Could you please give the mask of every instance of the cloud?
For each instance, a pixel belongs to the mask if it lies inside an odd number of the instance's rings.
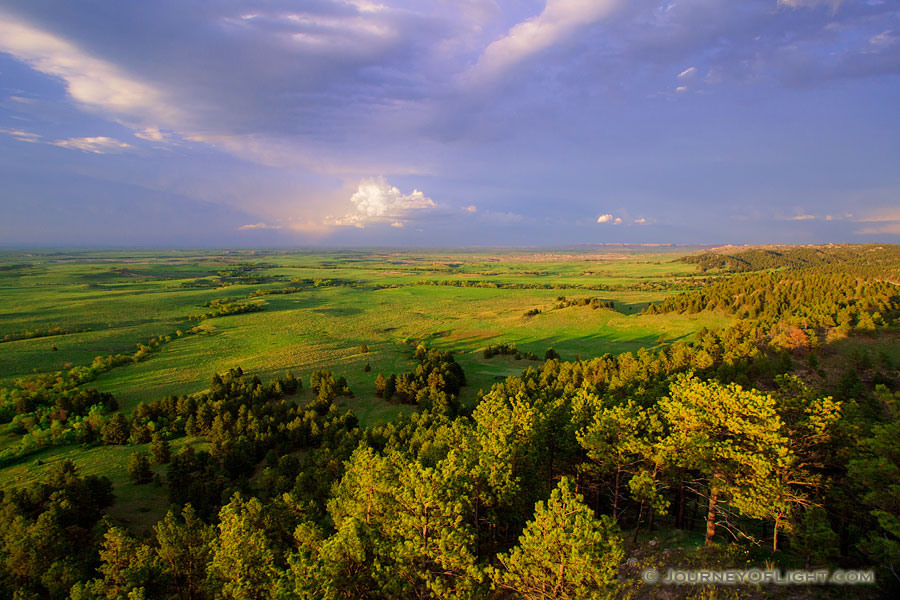
[[[20,130],[0,129],[0,133],[4,133],[9,135],[22,142],[35,143],[39,142],[41,138],[40,135]]]
[[[252,224],[248,224],[238,227],[238,230],[247,230],[270,229],[281,229],[281,225],[270,225],[263,222],[260,222]]]
[[[478,209],[475,205],[470,205],[464,208],[465,211],[469,213],[475,213],[479,210]]]
[[[890,223],[885,223],[878,225],[871,225],[855,231],[856,234],[865,235],[874,235],[883,234],[900,235],[900,221]]]
[[[807,214],[800,214],[802,215],[797,215],[789,218],[789,220],[797,221],[801,221],[812,220],[816,219],[815,215]]]
[[[697,68],[692,66],[679,73],[677,77],[684,80],[687,79],[692,79],[696,76],[697,72]]]
[[[158,142],[165,142],[171,139],[171,135],[163,132],[157,127],[148,127],[134,133],[136,137],[149,141]]]
[[[484,222],[505,226],[512,225],[519,225],[533,221],[533,219],[526,217],[522,214],[510,211],[496,211],[486,210],[480,213],[479,219]]]
[[[859,222],[887,222],[900,221],[900,209],[890,207],[892,208],[872,208],[864,210],[863,214],[857,216],[855,220]],[[847,213],[846,218],[853,218],[854,215]]]
[[[336,226],[351,226],[362,228],[371,223],[390,222],[392,227],[401,227],[408,221],[436,207],[435,202],[417,189],[408,194],[404,194],[396,187],[389,184],[383,176],[378,178],[366,179],[359,182],[357,190],[350,199],[356,210],[342,217],[326,217],[325,224]]]
[[[355,175],[374,171],[368,156],[390,157],[383,140],[380,153],[371,152],[366,140],[408,127],[415,112],[413,105],[432,84],[422,64],[431,53],[430,46],[450,31],[439,16],[388,7],[376,2],[331,0],[297,4],[276,1],[249,12],[229,2],[201,7],[163,0],[152,8],[134,5],[112,15],[94,15],[65,4],[51,7],[27,3],[8,9],[0,7],[0,50],[62,82],[68,95],[80,108],[130,127],[140,139],[163,143],[179,138],[190,139],[262,165],[301,166],[315,172],[351,171]],[[380,165],[391,172],[422,170],[400,159],[381,158]]]
[[[517,24],[510,29],[506,35],[488,45],[473,69],[471,74],[476,81],[490,80],[507,69],[569,37],[578,29],[596,22],[610,15],[620,4],[619,0],[547,0],[543,10],[539,15]]]
[[[179,111],[167,103],[163,93],[151,85],[132,77],[110,62],[92,57],[74,44],[44,31],[19,22],[0,12],[0,51],[9,53],[38,71],[58,78],[65,82],[68,94],[76,101],[86,107],[103,110],[117,116],[134,119],[143,114],[150,119],[169,121],[175,118]]]
[[[611,222],[615,219],[614,218],[612,214],[607,213],[600,215],[597,219],[597,223],[607,223]]]
[[[634,220],[634,223],[639,224],[645,224],[647,223],[647,219],[645,218],[639,218]]]
[[[778,0],[778,6],[786,6],[793,9],[806,8],[815,8],[819,6],[830,6],[835,12],[843,0]]]
[[[111,138],[102,136],[92,137],[71,138],[52,142],[53,145],[65,148],[74,149],[97,154],[102,154],[119,153],[131,149],[132,146],[124,142]]]

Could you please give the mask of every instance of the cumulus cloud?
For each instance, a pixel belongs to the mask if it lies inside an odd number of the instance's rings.
[[[90,153],[101,154],[119,153],[131,149],[132,146],[124,142],[111,138],[102,136],[92,137],[71,138],[63,140],[57,140],[51,143],[60,147],[79,150]]]
[[[396,187],[390,184],[382,177],[361,180],[357,189],[350,199],[356,210],[342,217],[326,217],[326,224],[337,226],[353,226],[362,228],[371,223],[390,222],[393,227],[403,227],[405,222],[436,207],[435,202],[421,191],[416,189],[405,195]]]
[[[647,219],[645,218],[639,218],[634,220],[634,222],[637,224],[645,224],[647,223]]]
[[[612,214],[607,213],[600,215],[597,219],[597,223],[607,223],[612,222],[614,218]]]

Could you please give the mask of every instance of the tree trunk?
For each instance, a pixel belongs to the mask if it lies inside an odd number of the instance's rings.
[[[708,546],[712,545],[715,534],[716,522],[716,513],[719,489],[712,483],[710,487],[709,505],[706,528],[706,534],[705,545]]]
[[[613,516],[613,521],[618,522],[619,518],[618,514],[618,510],[620,491],[621,470],[617,468],[615,479],[614,489]]]
[[[776,518],[774,527],[773,532],[773,555],[777,553],[778,549],[778,534],[780,525],[780,521]]]
[[[637,543],[638,534],[643,514],[644,502],[641,502],[640,505],[639,512],[635,529],[633,537],[633,543]]]
[[[676,521],[676,527],[681,529],[685,529],[685,511],[686,495],[684,481],[682,478],[680,485],[679,494],[679,506],[678,513]]]

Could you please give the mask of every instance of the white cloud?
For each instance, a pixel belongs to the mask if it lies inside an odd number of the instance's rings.
[[[697,67],[690,67],[679,73],[678,78],[681,79],[691,79],[695,77],[697,73]]]
[[[684,86],[679,86],[674,90],[678,93],[683,93],[687,91],[688,91],[688,87]]]
[[[600,215],[597,219],[597,223],[607,223],[612,222],[614,218],[613,215],[607,213],[607,214]]]
[[[470,205],[464,208],[465,211],[470,213],[474,213],[478,211],[478,208],[474,205]]]
[[[383,176],[372,179],[363,179],[358,185],[357,191],[351,196],[350,201],[355,207],[355,211],[342,217],[328,217],[324,220],[326,225],[364,227],[368,223],[390,222],[392,227],[403,227],[405,222],[437,206],[435,202],[420,191],[414,189],[410,194],[404,194],[396,187],[389,184]]]
[[[0,129],[0,133],[4,133],[13,137],[19,141],[31,143],[36,143],[40,141],[41,137],[40,135],[20,130],[16,130]]]
[[[789,220],[798,221],[813,220],[817,218],[813,215],[809,214],[800,214],[802,215],[797,215],[789,218],[791,219]]]
[[[647,219],[645,218],[639,218],[634,221],[637,224],[645,224],[647,223]]]
[[[133,78],[111,63],[92,57],[68,41],[14,20],[0,11],[0,51],[7,52],[38,71],[59,78],[65,82],[67,91],[74,100],[88,107],[108,111],[118,116],[134,119],[137,114],[154,121],[170,121],[180,112],[166,103],[163,94],[152,86]]]
[[[279,225],[270,225],[263,222],[259,222],[252,224],[247,224],[239,227],[238,230],[245,230],[268,229],[279,229],[282,227]]]
[[[871,37],[869,40],[870,45],[881,48],[885,48],[894,44],[900,40],[900,36],[892,30],[888,30]]]
[[[65,148],[74,149],[99,154],[120,153],[133,147],[124,142],[111,138],[102,136],[92,137],[72,138],[64,140],[59,140],[52,142],[53,145]]]
[[[594,23],[611,14],[620,5],[620,0],[547,0],[544,8],[539,15],[513,26],[505,36],[491,43],[484,51],[471,73],[475,80],[490,79],[534,54],[538,53],[568,37],[578,28]]]
[[[168,134],[163,132],[157,127],[148,127],[144,129],[136,132],[133,134],[139,138],[149,141],[158,142],[165,142],[169,140],[171,136]]]
[[[623,222],[622,218],[617,217],[617,218],[614,219],[613,223],[617,225],[622,223]]]
[[[836,11],[839,6],[842,2],[842,0],[778,0],[778,6],[786,6],[794,9],[805,8],[814,8],[821,5],[830,6]]]

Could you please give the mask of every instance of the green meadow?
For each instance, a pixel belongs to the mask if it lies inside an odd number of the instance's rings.
[[[700,282],[696,266],[671,262],[687,249],[605,248],[599,251],[462,250],[402,251],[101,251],[7,252],[0,254],[0,341],[0,371],[0,388],[22,377],[90,364],[96,356],[132,353],[155,337],[162,343],[142,361],[114,367],[86,386],[113,393],[127,414],[143,401],[205,390],[212,375],[238,365],[264,379],[290,370],[307,384],[310,372],[321,368],[346,377],[354,396],[338,400],[341,406],[352,410],[363,426],[391,419],[412,408],[376,399],[373,382],[377,373],[399,373],[414,369],[413,352],[418,343],[454,352],[469,381],[460,400],[473,403],[479,390],[537,363],[508,356],[482,357],[487,344],[514,343],[520,351],[542,357],[551,346],[565,359],[623,353],[689,338],[702,328],[728,325],[728,317],[712,315],[641,315],[644,306]],[[119,500],[111,516],[135,528],[144,528],[161,516],[166,504],[164,488],[129,484],[123,467],[134,447],[48,448],[0,472],[0,486],[20,485],[37,477],[54,461],[71,458],[86,472],[111,476]],[[212,310],[207,304],[215,300],[259,306],[260,311],[196,319]],[[562,296],[567,300],[592,297],[615,303],[613,309],[578,306],[556,308]],[[265,294],[274,290],[287,290],[292,293]]]
[[[374,397],[374,375],[411,369],[411,353],[418,342],[455,352],[469,379],[464,402],[498,378],[520,372],[530,362],[507,357],[481,358],[487,344],[515,343],[518,349],[541,356],[551,346],[567,359],[630,351],[692,336],[700,327],[725,325],[728,319],[699,315],[640,315],[647,303],[663,299],[698,276],[694,266],[671,262],[685,251],[607,250],[594,253],[505,251],[187,252],[100,252],[6,253],[0,256],[0,337],[58,328],[72,332],[0,343],[0,386],[19,377],[90,363],[96,356],[135,352],[137,344],[168,334],[173,337],[146,360],[110,370],[90,385],[114,393],[125,411],[149,399],[204,390],[211,375],[237,365],[265,377],[291,370],[299,376],[324,367],[347,378],[356,397],[347,403],[363,418],[388,416]],[[260,304],[262,311],[190,321],[189,317],[207,312],[203,305],[216,299]],[[614,310],[577,306],[554,309],[560,298],[596,297],[615,302]],[[425,282],[477,281],[481,285],[548,286],[552,289],[428,286]],[[220,274],[236,265],[250,266],[253,283]],[[297,287],[293,294],[249,295],[285,287]],[[175,335],[196,326],[202,331],[196,335]],[[525,317],[532,308],[543,312]]]

